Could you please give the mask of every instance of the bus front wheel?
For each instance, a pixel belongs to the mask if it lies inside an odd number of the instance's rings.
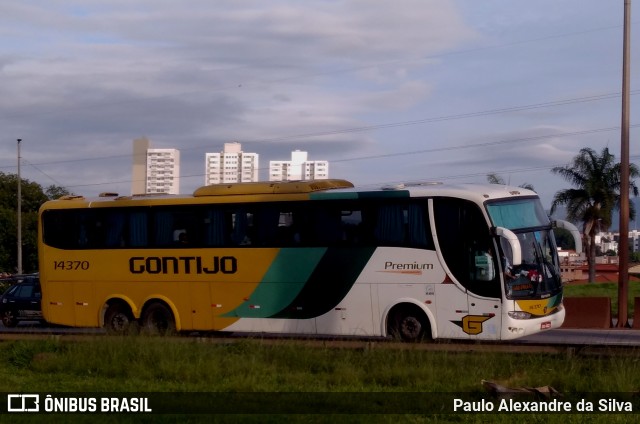
[[[128,307],[120,303],[115,303],[110,305],[105,313],[104,322],[104,327],[109,334],[127,334],[135,329],[136,325],[133,315]]]
[[[421,309],[414,305],[401,305],[392,310],[389,315],[388,326],[388,333],[396,339],[408,342],[418,342],[431,337],[431,331],[429,321],[425,314]]]
[[[169,335],[175,333],[176,327],[172,311],[164,304],[155,302],[149,305],[143,312],[141,320],[143,330],[148,334],[155,335]]]

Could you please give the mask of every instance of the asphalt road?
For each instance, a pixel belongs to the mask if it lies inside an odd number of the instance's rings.
[[[620,346],[640,346],[640,330],[622,329],[613,328],[611,329],[565,329],[551,330],[531,336],[518,339],[518,343],[560,345],[597,345]]]
[[[516,343],[536,345],[565,345],[569,346],[573,345],[590,346],[640,346],[640,330],[611,328],[613,329],[559,329],[546,331],[532,336],[524,337],[508,343]],[[58,326],[50,326],[36,322],[20,322],[15,328],[7,328],[0,324],[0,333],[27,333],[44,334],[48,333],[65,334],[104,334],[104,329],[84,328],[70,328]]]

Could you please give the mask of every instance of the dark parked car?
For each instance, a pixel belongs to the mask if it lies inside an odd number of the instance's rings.
[[[39,280],[38,276],[25,276],[22,280],[10,287],[2,296],[0,302],[0,316],[5,327],[13,327],[17,325],[19,321],[34,320],[42,321],[41,300],[41,292]]]

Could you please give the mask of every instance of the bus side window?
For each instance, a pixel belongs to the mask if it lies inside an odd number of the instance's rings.
[[[270,247],[271,246],[275,246],[277,242],[279,221],[280,221],[280,211],[275,206],[269,205],[261,205],[262,207],[253,214],[253,221],[254,231],[257,245]]]
[[[115,212],[110,214],[107,214],[107,218],[105,223],[106,227],[104,231],[105,231],[105,243],[106,247],[113,248],[118,247],[122,247],[124,243],[124,236],[123,236],[125,224],[125,217],[124,213],[119,212]]]
[[[172,246],[177,240],[178,235],[174,230],[174,219],[172,211],[160,210],[155,212],[154,217],[154,225],[155,245],[158,247],[165,247]]]
[[[146,247],[148,244],[148,214],[144,211],[136,211],[129,214],[129,241],[128,245],[131,247]]]
[[[362,229],[362,215],[360,210],[341,211],[341,228],[345,244],[358,246],[362,244],[362,237],[361,233]]]
[[[88,234],[88,224],[86,218],[85,214],[80,213],[79,220],[78,233],[77,237],[75,241],[78,248],[87,248],[89,243]]]
[[[301,235],[299,230],[296,225],[296,221],[294,221],[294,217],[292,212],[280,212],[275,240],[276,246],[288,246],[299,245],[301,240]]]
[[[405,228],[404,221],[404,213],[401,207],[398,205],[389,204],[391,205],[383,205],[378,208],[376,223],[374,230],[374,234],[375,238],[380,245],[398,245],[402,243],[404,239]]]
[[[309,229],[305,232],[308,236],[308,240],[306,240],[306,244],[310,244],[320,246],[337,245],[342,243],[344,239],[343,233],[342,212],[341,210],[331,205],[318,205],[318,207],[312,210],[310,216]]]
[[[249,219],[250,215],[244,208],[240,208],[231,214],[231,223],[232,227],[230,236],[232,244],[236,246],[250,245],[252,242],[249,232]]]
[[[228,233],[227,222],[224,211],[217,209],[206,209],[203,222],[204,224],[204,246],[224,246],[226,243],[226,234]]]

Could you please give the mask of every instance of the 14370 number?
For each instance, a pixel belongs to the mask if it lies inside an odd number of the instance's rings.
[[[62,270],[66,271],[79,270],[89,270],[89,261],[67,261],[54,261],[54,270]]]

